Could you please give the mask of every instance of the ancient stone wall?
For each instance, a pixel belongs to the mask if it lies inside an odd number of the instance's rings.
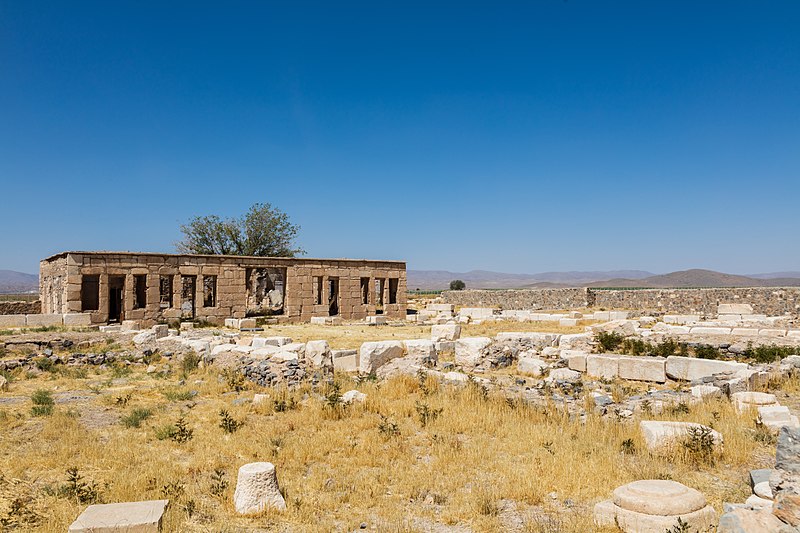
[[[590,307],[598,308],[636,310],[651,314],[678,313],[716,315],[719,303],[744,303],[752,305],[754,313],[774,316],[787,314],[800,315],[800,288],[758,288],[656,289],[540,289],[443,291],[442,296],[445,302],[465,307],[499,307],[505,309],[572,309]]]
[[[40,301],[26,302],[28,301],[9,301],[5,302],[0,302],[0,315],[6,315],[39,314],[41,313],[42,305]]]
[[[389,261],[341,260],[90,252],[67,252],[42,261],[40,283],[44,313],[91,313],[93,323],[136,319],[146,325],[176,319],[202,319],[219,324],[226,318],[243,318],[255,308],[284,321],[306,321],[315,316],[335,315],[347,319],[359,319],[381,312],[390,317],[404,318],[406,307],[406,263]]]

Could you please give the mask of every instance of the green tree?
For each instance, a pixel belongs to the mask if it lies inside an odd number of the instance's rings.
[[[283,257],[292,257],[305,253],[302,249],[296,247],[295,241],[300,226],[292,224],[287,214],[267,203],[255,203],[243,217],[223,219],[215,215],[195,217],[180,228],[184,236],[182,240],[176,243],[176,248],[180,253],[197,254]]]
[[[466,288],[466,284],[462,280],[458,279],[451,281],[449,286],[450,290],[462,290]]]

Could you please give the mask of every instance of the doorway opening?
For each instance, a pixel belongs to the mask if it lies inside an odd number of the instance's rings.
[[[109,308],[108,323],[121,323],[124,319],[124,300],[125,276],[109,276],[108,281],[108,302]]]
[[[328,279],[328,294],[329,316],[335,316],[339,314],[339,277],[332,277]]]
[[[182,287],[181,296],[181,318],[190,319],[194,319],[196,307],[195,302],[197,276],[181,276]]]

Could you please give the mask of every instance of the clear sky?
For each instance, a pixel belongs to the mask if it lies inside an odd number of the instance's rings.
[[[570,1],[504,2],[168,2],[0,1],[0,268],[36,273],[39,259],[67,249],[173,251],[180,223],[200,214],[239,215],[255,202],[271,202],[302,226],[299,243],[311,256],[404,259],[410,268],[520,272],[630,268],[659,272],[698,267],[744,274],[800,268],[800,2]]]

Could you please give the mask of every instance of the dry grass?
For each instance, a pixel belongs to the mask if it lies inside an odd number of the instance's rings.
[[[646,452],[635,422],[614,422],[589,414],[584,423],[555,404],[535,407],[490,393],[487,398],[474,386],[455,388],[406,376],[357,386],[369,396],[365,404],[333,409],[325,407],[319,396],[325,390],[265,391],[277,398],[295,398],[297,408],[275,413],[271,405],[255,407],[236,401],[251,398],[255,389],[233,394],[215,370],[197,370],[180,386],[178,375],[162,378],[137,372],[120,381],[107,372],[76,380],[49,374],[30,379],[18,375],[0,408],[0,517],[7,515],[13,498],[19,498],[16,513],[33,512],[39,520],[22,528],[34,531],[63,531],[86,505],[58,495],[58,487],[66,482],[66,469],[75,465],[86,480],[95,482],[104,502],[129,501],[169,497],[173,502],[166,518],[165,531],[336,531],[356,530],[362,521],[376,531],[426,531],[435,523],[466,526],[475,531],[508,531],[510,501],[528,532],[592,532],[591,507],[620,484],[643,478],[673,478],[704,492],[718,511],[723,501],[743,501],[747,495],[746,470],[768,465],[775,451],[756,438],[752,417],[736,415],[729,402],[711,401],[659,418],[695,421],[711,425],[725,436],[725,449],[714,465],[697,463],[683,452],[664,458]],[[230,505],[238,466],[251,461],[275,462],[288,507],[286,512],[239,518]],[[78,400],[57,404],[54,416],[31,417],[29,395],[41,387],[57,395],[70,391]],[[184,415],[194,437],[184,444],[156,438],[156,430]],[[154,413],[137,428],[126,428],[117,421],[135,408],[149,408]],[[224,408],[245,425],[231,435],[219,428],[219,410]],[[169,401],[167,390],[197,390],[192,400]],[[442,413],[422,425],[419,413],[423,406]],[[221,471],[228,484],[217,496],[213,492]],[[364,335],[378,329],[384,339],[389,328],[365,328]],[[342,392],[357,385],[342,377]],[[280,333],[302,339],[301,335],[284,330]],[[337,328],[324,328],[326,339]]]

